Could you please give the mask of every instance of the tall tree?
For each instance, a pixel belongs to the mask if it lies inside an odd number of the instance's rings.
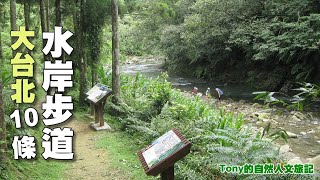
[[[62,21],[61,6],[61,0],[55,0],[55,10],[56,20],[55,25],[58,26],[62,26]]]
[[[17,30],[16,17],[16,1],[14,0],[10,0],[10,20],[11,30],[15,30],[15,31]],[[12,37],[11,40],[12,45],[15,42],[16,38]],[[13,50],[12,52],[13,56],[15,53]]]
[[[120,79],[119,62],[120,58],[119,39],[119,32],[118,28],[119,24],[118,19],[118,1],[116,0],[112,0],[112,90],[114,94],[113,99],[112,98],[113,103],[117,104],[119,103],[120,95]]]
[[[56,17],[55,26],[62,26],[62,17],[61,4],[61,0],[55,0],[55,15]],[[63,50],[62,55],[60,58],[61,59],[64,61],[65,61],[65,53]]]
[[[2,24],[0,27],[0,158],[1,162],[4,158],[4,153],[2,152],[6,150],[6,131],[4,115],[3,101],[2,94],[3,85],[2,84],[2,69],[3,61],[2,44],[1,34],[2,30]],[[0,16],[0,23],[1,25],[3,20],[2,21],[2,16]],[[1,1],[0,12],[2,12],[2,3]]]
[[[24,0],[24,14],[25,24],[26,30],[29,30],[30,22],[30,0]]]
[[[79,0],[73,0],[73,16],[73,24],[74,28],[73,30],[75,39],[74,44],[75,47],[73,55],[74,55],[74,59],[76,59],[76,61],[74,61],[74,65],[75,69],[79,69],[80,49],[80,43],[78,42],[81,42],[80,31],[80,5]],[[75,80],[79,85],[79,82],[80,78],[76,78]]]
[[[45,32],[47,32],[48,31],[46,21],[45,3],[46,0],[39,0],[40,9],[40,13],[41,25],[42,33]],[[48,57],[49,56],[44,55],[44,60],[49,60]],[[44,48],[45,45],[45,40],[43,38],[42,42]]]
[[[79,98],[79,102],[80,106],[82,106],[86,104],[85,99],[86,95],[85,95],[87,88],[87,79],[86,75],[87,67],[87,61],[85,55],[85,50],[84,43],[82,42],[86,42],[86,37],[84,33],[85,19],[85,6],[86,0],[80,0],[80,20],[78,28],[79,26],[80,28],[79,35],[77,40],[80,61],[79,65],[80,75],[80,81]]]
[[[46,20],[46,24],[47,30],[49,33],[50,29],[50,0],[45,0],[45,6]]]
[[[3,31],[2,27],[3,29],[4,23],[4,17],[2,15],[4,4],[3,2],[0,2],[0,15],[1,13],[0,18],[0,64],[1,66],[3,62],[3,58],[2,45],[2,39],[1,32]]]
[[[3,104],[3,99],[2,92],[3,86],[2,81],[2,77],[0,77],[0,159],[2,160],[4,156],[4,151],[6,151],[6,133],[5,120]],[[0,71],[2,75],[2,70],[0,70]]]
[[[26,30],[29,30],[30,24],[30,0],[24,0],[24,14],[25,24]],[[28,50],[28,53],[31,54],[31,50]]]

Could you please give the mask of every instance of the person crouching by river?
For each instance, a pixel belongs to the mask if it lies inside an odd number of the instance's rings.
[[[220,103],[221,102],[223,95],[224,94],[222,90],[218,88],[215,88],[216,91],[218,95],[218,99]]]
[[[198,88],[196,87],[194,87],[192,91],[192,95],[197,95],[198,93]]]
[[[205,94],[208,100],[210,97],[210,88],[208,87]]]
[[[195,86],[191,92],[193,96],[195,96],[202,97],[202,93],[199,92],[197,87],[196,88]]]

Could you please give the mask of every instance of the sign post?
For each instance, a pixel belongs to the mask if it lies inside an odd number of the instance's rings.
[[[158,176],[156,175],[161,174],[161,180],[174,180],[174,164],[185,156],[190,153],[191,146],[192,144],[176,129],[172,129],[154,141],[148,146],[137,153],[141,163],[147,175]]]
[[[107,99],[112,93],[112,91],[106,86],[102,84],[98,83],[85,94],[88,95],[87,100],[90,102],[91,106],[94,110],[94,116],[95,122],[93,122],[91,123],[91,127],[98,131],[99,130],[107,130],[112,128],[108,125],[108,124],[104,122],[103,116],[104,112],[104,107]]]

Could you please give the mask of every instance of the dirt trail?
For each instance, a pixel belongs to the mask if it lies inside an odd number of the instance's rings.
[[[79,121],[74,119],[64,125],[64,127],[70,127],[74,130],[75,134],[74,139],[74,146],[75,160],[71,162],[68,168],[65,173],[66,179],[74,179],[79,180],[83,179],[87,180],[94,179],[130,179],[122,172],[112,167],[110,158],[108,158],[110,155],[106,150],[102,149],[97,149],[95,145],[96,140],[102,135],[108,132],[97,132],[93,130],[89,127],[89,122]]]

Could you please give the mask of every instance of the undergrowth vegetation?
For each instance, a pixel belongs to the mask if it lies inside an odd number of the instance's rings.
[[[215,177],[221,177],[230,178],[237,175],[227,174],[221,174],[219,170],[219,164],[238,165],[243,165],[246,163],[277,163],[281,162],[278,155],[278,148],[272,145],[271,140],[267,139],[262,139],[248,127],[242,126],[244,120],[241,114],[234,114],[215,109],[198,97],[186,97],[186,95],[176,89],[172,89],[171,83],[166,80],[166,75],[164,74],[156,79],[148,79],[137,73],[135,77],[123,75],[121,80],[122,84],[121,95],[122,101],[119,106],[109,103],[107,106],[108,113],[115,117],[118,121],[120,129],[132,135],[135,142],[141,145],[146,145],[156,138],[173,128],[179,129],[193,144],[191,154],[177,164],[178,171],[177,172],[178,179],[211,179]],[[110,85],[111,82],[108,75],[100,69],[99,73],[102,83]],[[245,175],[238,175],[245,179]],[[258,175],[253,177],[259,178]]]
[[[256,92],[252,93],[257,95],[254,99],[261,100],[263,100],[265,104],[269,103],[274,104],[280,104],[290,110],[296,110],[301,111],[308,110],[312,110],[313,106],[320,103],[320,86],[316,84],[306,83],[299,83],[301,87],[292,90],[299,92],[291,97],[290,96],[280,92],[267,92],[269,91]],[[274,96],[279,94],[283,96],[284,96],[288,99],[287,100],[279,99]],[[317,111],[316,107],[315,109],[314,107],[315,111]]]

